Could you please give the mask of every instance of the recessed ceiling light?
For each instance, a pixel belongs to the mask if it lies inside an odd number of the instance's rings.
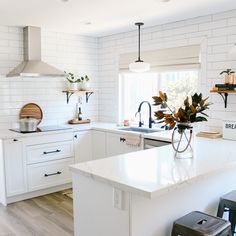
[[[69,0],[56,0],[59,2],[65,3],[69,2]]]
[[[170,2],[170,0],[159,0],[162,2]]]
[[[92,22],[90,21],[81,21],[81,24],[88,25],[92,25]]]

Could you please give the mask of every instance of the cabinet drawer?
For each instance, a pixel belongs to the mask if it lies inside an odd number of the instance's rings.
[[[38,136],[37,133],[33,136],[33,135],[30,137],[26,137],[25,140],[26,145],[33,145],[44,144],[58,142],[68,141],[73,140],[73,133],[72,131],[68,131],[66,132],[54,134],[51,134],[51,132],[46,132],[42,135],[41,136],[41,132]]]
[[[69,165],[70,165],[74,163],[74,158],[67,158],[69,159],[48,162],[31,165],[28,165],[28,187],[29,191],[33,191],[37,190],[51,187],[63,184],[70,183],[71,181],[71,174],[69,170]]]
[[[66,158],[75,156],[74,155],[73,147],[73,143],[72,141],[69,141],[65,142],[60,142],[45,144],[37,145],[27,146],[27,164],[39,163],[42,162],[60,159]]]

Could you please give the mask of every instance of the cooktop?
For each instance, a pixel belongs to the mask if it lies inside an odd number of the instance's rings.
[[[28,132],[24,132],[20,131],[20,129],[19,128],[15,129],[9,129],[12,131],[20,133],[31,133],[44,132],[55,131],[66,130],[73,129],[69,127],[57,126],[41,126],[43,127],[38,127],[36,131]]]

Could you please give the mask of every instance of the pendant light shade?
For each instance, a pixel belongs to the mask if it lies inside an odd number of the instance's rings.
[[[135,61],[137,62],[130,63],[129,66],[129,70],[133,72],[139,73],[146,72],[150,70],[150,65],[151,64],[147,63],[140,61],[142,62]]]
[[[150,70],[150,65],[149,63],[145,63],[145,62],[141,60],[140,55],[140,27],[144,25],[144,23],[139,22],[134,24],[137,26],[138,26],[138,60],[137,60],[134,62],[129,64],[129,70],[133,72],[139,73],[146,72]]]

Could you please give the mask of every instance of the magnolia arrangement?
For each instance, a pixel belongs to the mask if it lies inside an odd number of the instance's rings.
[[[186,124],[190,124],[190,123],[206,121],[208,116],[204,111],[208,109],[211,104],[211,103],[207,102],[208,98],[208,97],[203,99],[201,93],[199,94],[196,93],[189,98],[190,97],[186,97],[184,101],[184,105],[176,110],[176,111],[168,106],[168,98],[166,94],[160,91],[159,96],[155,96],[153,97],[154,101],[154,105],[161,105],[162,108],[168,108],[166,109],[155,112],[155,116],[157,120],[160,120],[160,123],[165,123],[163,127],[167,127],[169,129],[173,129],[176,125],[177,123],[178,127],[179,128],[183,127],[182,128],[186,127]]]

